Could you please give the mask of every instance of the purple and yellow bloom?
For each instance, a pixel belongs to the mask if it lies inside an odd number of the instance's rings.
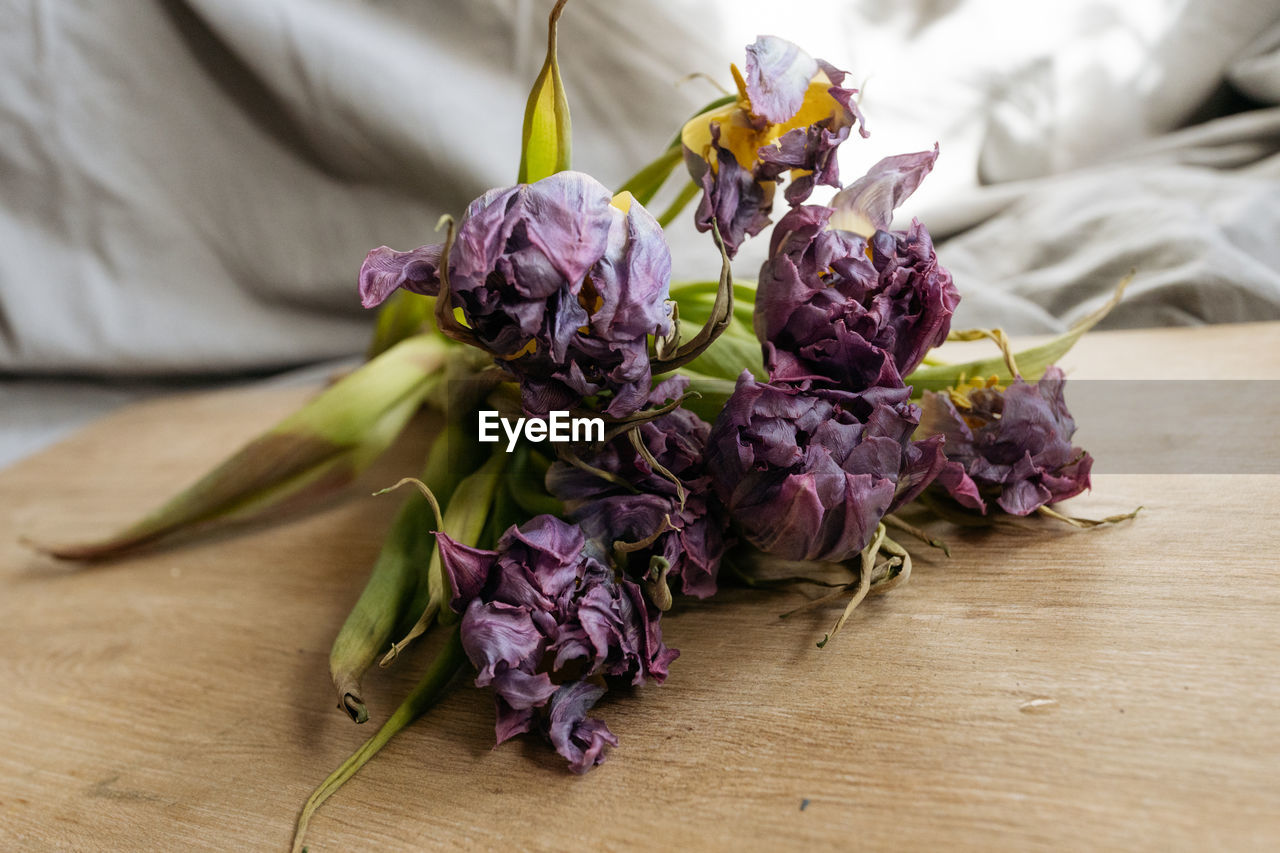
[[[476,685],[493,687],[497,712],[495,731],[498,743],[535,728],[548,737],[576,772],[584,772],[604,760],[603,745],[617,742],[603,722],[586,717],[586,712],[605,691],[591,680],[605,676],[625,678],[634,684],[665,680],[668,666],[679,654],[662,643],[658,612],[651,609],[636,583],[619,577],[586,549],[586,538],[579,527],[546,514],[507,530],[493,551],[464,546],[438,533],[442,561],[453,591],[451,607],[463,615],[460,626],[462,647],[477,671]]]
[[[1065,377],[1060,369],[1053,365],[1034,385],[1017,378],[1004,389],[993,380],[969,383],[942,393],[926,392],[922,401],[921,434],[945,437],[946,464],[937,477],[936,486],[963,506],[986,514],[990,500],[1008,514],[1026,516],[1043,506],[1076,496],[1090,487],[1091,455],[1071,443],[1076,425],[1066,406],[1064,395]]]
[[[928,350],[945,342],[959,297],[950,273],[939,264],[930,236],[918,220],[906,231],[888,231],[894,208],[914,190],[937,156],[937,150],[887,158],[836,197],[831,207],[803,206],[791,210],[774,228],[769,255],[761,270],[755,308],[755,330],[764,344],[765,363],[773,380],[830,382],[855,391],[878,385],[896,386],[921,363]]]
[[[449,294],[475,341],[521,384],[523,407],[533,416],[577,406],[584,398],[607,395],[601,406],[611,416],[622,417],[640,408],[651,385],[648,335],[666,336],[672,327],[668,300],[671,258],[659,224],[629,193],[614,197],[603,185],[583,173],[561,172],[534,183],[491,190],[469,205],[449,254]],[[383,247],[370,252],[361,271],[361,296],[367,306],[376,305],[398,287],[426,294],[439,293],[440,246],[427,246],[402,254]]]
[[[811,57],[794,44],[774,36],[762,36],[746,49],[745,75],[734,65],[732,70],[738,90],[738,99],[727,105],[713,108],[686,122],[681,135],[686,163],[694,180],[704,191],[694,219],[700,231],[708,231],[715,219],[728,252],[732,257],[746,236],[754,236],[768,224],[776,186],[787,173],[791,179],[784,196],[792,206],[807,200],[816,184],[840,186],[836,150],[856,124],[865,138],[862,116],[854,100],[857,90],[842,87],[847,74],[822,60]]]
[[[762,551],[787,560],[845,561],[857,555],[870,541],[882,517],[915,498],[936,475],[943,463],[940,438],[912,441],[920,410],[909,402],[909,388],[874,387],[858,393],[807,384],[759,383],[745,371],[710,434],[707,463],[717,492],[745,539]]]
[[[606,555],[615,542],[636,543],[654,538],[650,545],[631,554],[631,561],[647,572],[651,556],[663,557],[668,565],[668,577],[682,593],[705,599],[716,592],[716,580],[725,545],[724,523],[702,458],[711,426],[687,409],[677,408],[635,428],[656,463],[681,482],[685,492],[683,503],[675,483],[651,465],[624,434],[581,458],[588,466],[611,476],[611,480],[560,460],[548,469],[547,489],[564,502],[571,517]],[[648,399],[652,406],[680,397],[688,388],[688,379],[675,375],[656,386]]]

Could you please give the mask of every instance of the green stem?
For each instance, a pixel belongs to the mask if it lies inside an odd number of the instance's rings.
[[[683,158],[683,152],[680,144],[673,144],[657,158],[642,168],[626,181],[618,192],[630,192],[635,199],[645,206],[649,203]]]
[[[398,733],[420,717],[440,699],[449,683],[467,660],[460,641],[459,631],[455,628],[419,683],[378,731],[358,749],[314,791],[305,804],[298,819],[292,848],[295,853],[301,853],[310,820],[321,805],[351,778]]]
[[[676,218],[698,194],[701,187],[689,180],[667,209],[658,217],[658,223],[664,229],[670,225]]]

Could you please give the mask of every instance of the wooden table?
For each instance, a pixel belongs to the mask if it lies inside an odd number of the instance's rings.
[[[797,593],[732,590],[665,620],[667,641],[684,651],[667,684],[607,699],[600,710],[622,743],[603,767],[578,778],[542,743],[516,741],[493,751],[491,696],[464,683],[329,801],[312,824],[311,851],[453,847],[568,849],[836,847],[1058,849],[1280,849],[1280,476],[1102,474],[1075,511],[1092,514],[1148,507],[1136,522],[1084,533],[1051,527],[1008,534],[951,532],[953,559],[921,553],[910,585],[866,603],[827,650],[813,647],[835,610],[781,622],[776,615],[802,600]],[[362,585],[395,499],[355,497],[273,526],[247,527],[87,570],[39,557],[15,541],[20,534],[59,540],[106,532],[154,504],[303,399],[302,393],[249,391],[171,399],[123,410],[0,476],[0,849],[286,849],[298,808],[315,785],[374,729],[354,726],[335,706],[325,666],[331,638]],[[1067,360],[1077,376],[1280,377],[1280,324],[1090,335]],[[388,714],[426,659],[421,649],[369,680],[375,724]],[[396,478],[423,445],[417,438],[363,479],[361,494]],[[1250,400],[1279,420],[1280,399]]]

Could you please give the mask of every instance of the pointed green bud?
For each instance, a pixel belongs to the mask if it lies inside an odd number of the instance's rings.
[[[558,0],[550,15],[548,29],[548,47],[546,61],[532,88],[526,107],[522,138],[522,154],[518,177],[518,183],[531,183],[570,168],[571,154],[571,131],[569,109],[557,61],[557,22],[568,0]]]

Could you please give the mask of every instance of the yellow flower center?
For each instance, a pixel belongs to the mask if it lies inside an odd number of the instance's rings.
[[[786,123],[755,125],[760,120],[754,115],[741,73],[736,66],[730,66],[740,94],[737,101],[705,112],[691,119],[682,129],[681,138],[683,145],[706,160],[715,172],[719,164],[712,148],[711,125],[717,123],[720,129],[719,145],[731,152],[740,166],[748,172],[754,169],[760,148],[770,144],[777,145],[777,140],[791,130],[808,126],[843,113],[843,106],[829,93],[831,83],[823,71],[819,71],[810,82],[800,109]]]
[[[992,375],[984,379],[982,378],[967,379],[962,375],[954,387],[947,389],[948,397],[956,408],[962,412],[971,411],[973,407],[971,395],[973,391],[987,389],[994,389],[1001,392],[1005,390],[996,375]]]

